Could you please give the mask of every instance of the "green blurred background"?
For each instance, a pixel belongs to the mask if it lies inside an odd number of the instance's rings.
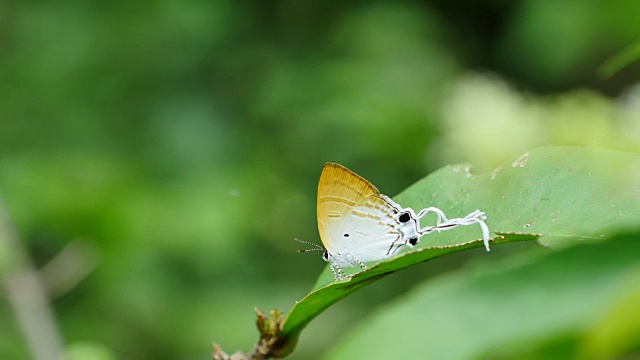
[[[257,338],[252,307],[288,309],[309,291],[324,264],[318,256],[297,253],[296,238],[319,243],[315,215],[315,193],[320,170],[325,161],[340,162],[373,182],[382,192],[392,196],[445,163],[470,162],[483,172],[532,148],[544,145],[586,145],[638,152],[640,148],[640,67],[634,60],[615,69],[613,76],[602,76],[602,66],[640,41],[640,2],[633,0],[543,0],[466,2],[445,0],[397,2],[287,1],[142,1],[0,2],[0,191],[7,211],[21,238],[21,247],[1,246],[0,271],[11,268],[12,260],[26,253],[41,272],[66,350],[72,359],[206,359],[215,340],[227,350],[249,350]],[[479,252],[470,252],[447,261],[425,264],[378,283],[330,309],[309,326],[292,358],[318,357],[374,306],[408,289],[414,282],[457,267]],[[0,297],[0,359],[28,359],[28,346],[7,295]]]

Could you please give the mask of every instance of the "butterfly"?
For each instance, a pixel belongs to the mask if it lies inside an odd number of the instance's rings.
[[[482,230],[485,247],[489,252],[489,230],[484,221],[486,217],[484,212],[477,210],[463,218],[448,219],[442,211],[435,207],[428,207],[417,213],[411,208],[405,208],[383,194],[370,182],[341,165],[334,163],[328,163],[323,166],[318,186],[317,201],[317,215],[319,234],[324,247],[296,239],[300,242],[315,245],[317,249],[301,250],[301,252],[321,250],[323,259],[328,262],[335,279],[340,280],[345,278],[343,268],[359,266],[363,270],[367,269],[365,262],[377,261],[393,256],[404,247],[411,248],[417,244],[422,236],[433,232],[447,230],[462,225],[479,224]],[[420,227],[420,219],[432,211],[436,216],[436,226]]]

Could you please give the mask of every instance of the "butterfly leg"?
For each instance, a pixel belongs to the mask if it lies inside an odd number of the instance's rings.
[[[358,264],[363,271],[368,269],[368,267],[361,261],[353,256],[354,259]]]
[[[344,278],[344,272],[341,267],[340,267],[336,261],[334,261],[330,263],[330,267],[336,281],[343,280]]]
[[[336,281],[341,280],[342,276],[341,273],[341,269],[337,264],[336,262],[332,262],[331,264],[330,262],[330,267]]]

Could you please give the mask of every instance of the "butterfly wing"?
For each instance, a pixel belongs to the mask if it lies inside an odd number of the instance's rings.
[[[337,242],[340,238],[338,235],[343,221],[346,217],[357,204],[369,196],[379,194],[379,191],[369,182],[341,165],[332,163],[327,163],[323,167],[319,181],[317,199],[317,214],[318,226],[321,240],[326,249],[331,253],[335,253],[339,246]]]
[[[345,256],[349,252],[361,261],[377,260],[384,257],[393,242],[398,238],[398,234],[393,227],[394,221],[393,216],[399,212],[393,205],[386,201],[376,188],[368,181],[339,164],[327,163],[323,168],[318,186],[317,207],[318,226],[321,239],[326,249],[335,257]]]
[[[401,239],[402,235],[399,229],[399,225],[395,219],[400,210],[396,208],[383,197],[379,195],[371,195],[356,205],[344,219],[339,234],[344,238],[344,245],[342,251],[350,254],[362,262],[379,260],[393,254],[397,241]]]

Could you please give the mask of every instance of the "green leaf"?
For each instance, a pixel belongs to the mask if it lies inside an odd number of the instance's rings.
[[[496,232],[524,232],[544,235],[541,241],[544,245],[555,247],[575,244],[577,240],[595,240],[607,237],[609,229],[635,228],[640,221],[640,155],[599,149],[574,147],[544,147],[532,151],[495,169],[491,173],[478,176],[467,175],[466,166],[451,166],[440,170],[414,185],[398,196],[396,200],[405,207],[421,208],[427,204],[441,208],[450,216],[459,216],[477,208],[486,212],[490,229]],[[460,239],[452,236],[451,231],[427,236],[429,240],[421,239],[421,246],[427,246],[426,242],[440,246],[459,243]],[[476,229],[466,228],[452,230],[457,234]]]
[[[605,79],[609,79],[614,75],[619,72],[625,67],[634,62],[640,60],[640,42],[630,45],[608,59],[599,67],[598,72],[600,77]]]
[[[562,249],[556,252],[545,250],[536,257],[530,254],[489,264],[425,282],[408,295],[391,304],[387,304],[343,337],[344,341],[331,351],[329,359],[412,358],[443,359],[488,358],[492,359],[585,358],[617,358],[640,347],[640,318],[637,314],[640,284],[640,232],[614,237],[609,241]]]
[[[611,228],[619,229],[640,223],[640,214],[637,210],[640,197],[640,158],[634,154],[585,148],[547,147],[534,150],[518,158],[507,162],[492,172],[474,176],[469,165],[448,166],[437,171],[410,187],[394,199],[399,203],[417,210],[434,205],[443,210],[448,217],[462,217],[477,209],[486,212],[488,225],[495,237],[491,245],[516,241],[534,240],[543,235],[544,244],[550,246],[567,246],[583,240],[598,240],[607,237]],[[283,324],[280,355],[286,355],[293,349],[300,333],[309,322],[334,303],[363,287],[398,270],[426,261],[463,250],[482,246],[480,226],[465,226],[441,233],[424,236],[413,250],[374,264],[368,264],[370,268],[348,279],[335,282],[328,267],[319,277],[313,290],[292,308]]]

